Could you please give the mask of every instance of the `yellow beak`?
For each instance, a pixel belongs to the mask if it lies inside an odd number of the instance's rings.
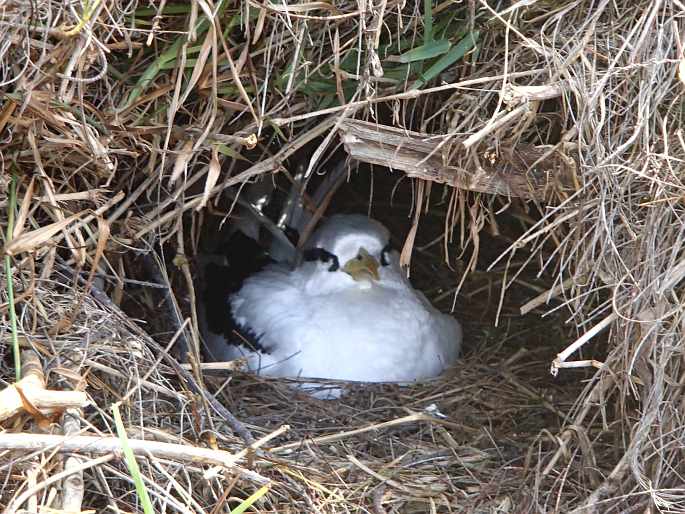
[[[351,259],[344,264],[342,270],[351,276],[354,280],[359,281],[366,278],[378,281],[380,279],[378,269],[379,271],[379,264],[377,260],[367,252],[364,248],[360,248],[359,252],[356,258]]]

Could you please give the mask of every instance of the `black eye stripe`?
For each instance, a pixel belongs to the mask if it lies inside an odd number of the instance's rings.
[[[338,258],[333,254],[322,248],[314,248],[306,250],[303,255],[303,259],[310,262],[314,261],[318,261],[326,263],[330,262],[331,264],[327,271],[337,271],[340,267]]]
[[[381,254],[381,265],[383,266],[387,266],[390,264],[389,259],[389,254],[392,250],[392,247],[390,243],[389,243],[382,249]]]
[[[306,250],[303,255],[303,260],[308,262],[319,261],[325,263],[331,263],[331,264],[327,271],[336,271],[340,269],[340,265],[337,256],[322,248],[317,247]],[[381,255],[380,262],[382,266],[388,266],[390,263],[389,258],[389,254],[392,250],[392,246],[389,242],[381,251]],[[359,254],[356,259],[361,260],[362,258]]]

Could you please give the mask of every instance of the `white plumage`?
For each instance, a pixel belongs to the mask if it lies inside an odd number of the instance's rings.
[[[330,218],[314,233],[305,256],[309,258],[294,269],[284,265],[273,264],[245,280],[241,288],[229,298],[227,308],[238,326],[254,335],[263,351],[252,351],[243,346],[227,344],[222,336],[206,337],[210,352],[220,361],[246,356],[250,370],[269,376],[321,378],[365,382],[410,382],[436,376],[458,358],[463,332],[457,320],[436,310],[421,292],[414,290],[402,272],[397,252],[388,250],[389,232],[380,223],[360,215],[337,215]]]

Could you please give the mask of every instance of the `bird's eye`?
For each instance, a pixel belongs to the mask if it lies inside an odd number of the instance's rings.
[[[359,261],[361,261],[363,258],[361,254],[360,254],[358,255],[357,255],[356,259]]]
[[[330,263],[328,270],[332,272],[339,270],[339,262],[337,256],[329,252],[322,248],[317,248],[305,250],[303,257],[305,261],[319,261],[323,263]]]

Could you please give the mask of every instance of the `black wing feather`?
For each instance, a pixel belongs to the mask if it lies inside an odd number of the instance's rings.
[[[268,353],[267,349],[260,344],[261,334],[257,334],[248,328],[239,326],[234,317],[230,305],[230,297],[241,289],[244,282],[248,277],[263,270],[266,266],[274,262],[263,248],[254,240],[237,230],[225,244],[223,253],[227,256],[228,265],[221,265],[213,263],[207,264],[204,269],[204,289],[202,299],[204,303],[207,328],[213,333],[223,335],[228,345],[245,346],[250,350]]]

